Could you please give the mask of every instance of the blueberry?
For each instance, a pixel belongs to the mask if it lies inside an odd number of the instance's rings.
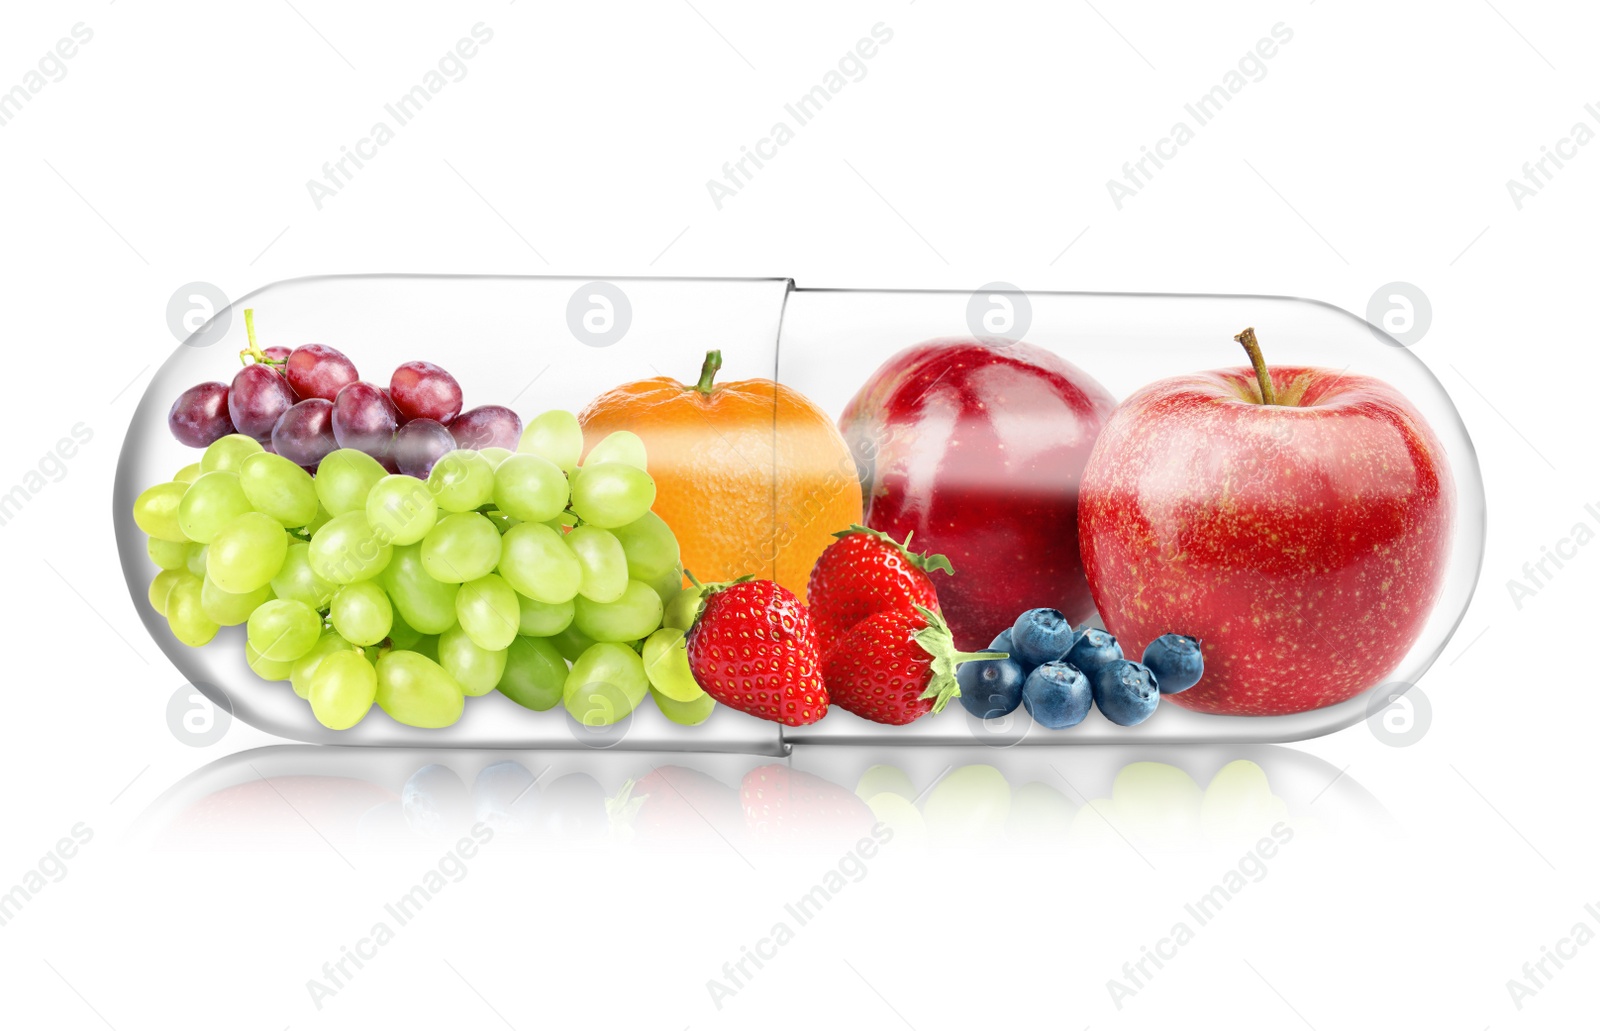
[[[1065,661],[1081,670],[1093,683],[1101,669],[1111,663],[1124,657],[1122,649],[1114,636],[1099,628],[1089,628],[1082,633],[1065,656]]]
[[[994,638],[986,650],[1006,653],[1012,661],[1018,665],[1024,679],[1031,671],[1034,665],[1025,661],[1017,655],[1013,641],[1012,629],[1008,628]]]
[[[1030,667],[1062,659],[1073,645],[1074,633],[1070,623],[1059,610],[1048,608],[1035,608],[1021,614],[1010,631],[1015,648],[1013,655],[1020,663]]]
[[[606,794],[597,781],[587,773],[572,772],[555,779],[542,793],[540,818],[545,830],[553,836],[570,839],[594,839],[608,832],[609,817],[606,811]]]
[[[535,787],[535,777],[520,763],[506,759],[486,767],[477,776],[472,788],[477,820],[497,831],[527,831],[533,827],[533,814],[537,811],[539,794]]]
[[[471,808],[471,799],[465,784],[453,770],[441,764],[429,764],[417,770],[406,782],[401,791],[401,800],[406,822],[416,833],[432,836],[441,836],[454,833],[465,824]]]
[[[1202,678],[1204,662],[1199,640],[1192,637],[1169,633],[1158,638],[1145,649],[1141,659],[1155,677],[1161,694],[1177,694],[1194,686]]]
[[[1036,723],[1052,729],[1060,729],[1077,725],[1086,717],[1092,705],[1092,689],[1086,676],[1075,667],[1059,660],[1039,665],[1026,679],[1022,695],[1023,704]]]
[[[1141,723],[1155,712],[1160,696],[1156,681],[1148,668],[1139,663],[1124,659],[1115,659],[1098,671],[1093,680],[1093,695],[1095,703],[1109,720],[1121,726],[1132,726]]]
[[[1010,714],[1021,702],[1025,676],[1023,669],[1015,660],[1007,659],[975,660],[962,663],[957,669],[957,680],[961,691],[960,702],[969,713],[983,719],[996,718]]]

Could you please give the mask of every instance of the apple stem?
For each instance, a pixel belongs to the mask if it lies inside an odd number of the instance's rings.
[[[707,352],[701,371],[699,379],[694,388],[701,393],[709,395],[713,390],[713,382],[716,375],[722,366],[722,356],[720,350],[712,350]]]
[[[1275,393],[1266,363],[1253,327],[1247,327],[1233,338],[1245,348],[1253,366],[1259,383],[1264,404],[1273,405],[1277,403]]]

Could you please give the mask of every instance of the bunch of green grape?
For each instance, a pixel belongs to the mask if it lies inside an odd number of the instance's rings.
[[[704,722],[714,705],[690,673],[684,641],[699,595],[684,587],[678,543],[666,523],[650,510],[656,496],[642,440],[625,430],[601,439],[580,468],[583,434],[573,414],[556,409],[530,421],[515,453],[499,448],[448,451],[424,479],[389,472],[361,450],[341,449],[326,455],[313,475],[245,435],[227,435],[208,446],[199,461],[139,495],[132,510],[158,571],[148,597],[182,643],[197,648],[212,641],[221,626],[246,625],[246,662],[264,680],[288,681],[324,726],[344,730],[362,721],[374,703],[397,722],[426,729],[449,726],[461,718],[466,698],[497,690],[523,707],[545,711],[561,703],[573,718],[589,726],[616,723],[650,695],[667,718],[684,725]]]

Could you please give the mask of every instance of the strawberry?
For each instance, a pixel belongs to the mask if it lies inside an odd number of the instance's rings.
[[[688,658],[695,681],[717,701],[748,714],[794,727],[814,723],[826,714],[830,698],[823,682],[814,631],[805,605],[790,591],[771,580],[746,580],[707,586],[700,612],[686,639]]]
[[[785,841],[822,844],[837,841],[853,841],[871,832],[874,821],[872,811],[850,791],[818,776],[780,764],[768,764],[749,770],[742,779],[740,795],[747,830],[757,842]]]
[[[953,570],[946,556],[917,554],[909,550],[910,534],[902,544],[885,533],[854,524],[849,529],[833,535],[839,539],[824,551],[811,571],[808,588],[812,619],[825,659],[841,639],[861,620],[879,611],[901,611],[911,615],[918,606],[939,612],[936,590],[929,574],[936,569],[953,575]]]
[[[1005,657],[1000,653],[964,653],[956,651],[950,629],[941,616],[923,605],[911,612],[896,610],[878,612],[857,623],[831,653],[825,665],[827,688],[833,703],[861,717],[884,724],[904,725],[931,711],[940,712],[949,699],[961,695],[954,671],[964,661]]]
[[[615,807],[627,812],[634,830],[641,842],[705,839],[708,827],[718,835],[740,831],[743,821],[739,798],[732,788],[704,772],[676,765],[665,765],[655,768],[635,782],[630,782],[614,801]]]

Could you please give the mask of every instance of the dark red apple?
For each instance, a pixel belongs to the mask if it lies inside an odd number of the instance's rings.
[[[1342,702],[1379,683],[1397,665],[1421,632],[1445,576],[1454,507],[1453,480],[1441,444],[1416,409],[1392,387],[1377,379],[1330,369],[1265,365],[1251,329],[1238,336],[1256,365],[1161,379],[1123,402],[1099,438],[1083,480],[1080,514],[1083,558],[1098,610],[1127,655],[1137,658],[1154,638],[1171,631],[1202,639],[1206,673],[1198,685],[1166,700],[1200,712],[1249,715],[1293,714]]]
[[[1077,624],[1094,611],[1079,555],[1077,515],[1080,479],[1096,437],[1115,406],[1114,398],[1092,377],[1055,354],[1029,344],[998,339],[946,338],[915,345],[892,357],[870,377],[848,405],[839,423],[862,475],[866,524],[902,540],[911,532],[916,551],[946,554],[954,568],[954,577],[934,577],[942,611],[962,651],[983,648],[1025,609],[1053,606]]]

